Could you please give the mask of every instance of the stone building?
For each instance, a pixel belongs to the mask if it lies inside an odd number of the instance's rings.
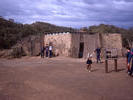
[[[118,55],[122,56],[122,40],[121,35],[116,33],[112,34],[93,34],[89,34],[84,32],[76,33],[65,32],[63,33],[56,33],[40,35],[41,36],[36,35],[36,36],[34,35],[24,38],[15,45],[12,49],[10,53],[0,53],[0,56],[3,55],[7,54],[10,55],[14,54],[19,56],[19,53],[21,57],[21,55],[32,56],[36,56],[40,55],[40,49],[43,45],[45,46],[51,44],[53,47],[53,52],[55,56],[59,55],[60,56],[66,56],[78,58],[86,58],[88,54],[88,53],[92,53],[97,47],[101,47],[102,49],[102,54],[104,57],[104,53],[105,49],[109,48],[113,48],[117,49],[118,53]],[[22,53],[23,51],[23,55]]]
[[[67,33],[63,32],[65,33],[56,33],[48,34],[44,36],[44,45],[49,45],[50,43],[53,47],[53,51],[55,55],[66,56],[68,56],[78,58],[86,58],[88,53],[92,53],[97,47],[101,47],[103,51],[106,48],[116,48],[118,51],[120,56],[121,54],[122,44],[122,40],[121,35],[116,33],[112,34],[94,34],[90,35],[92,34],[82,33],[73,33],[65,32]]]

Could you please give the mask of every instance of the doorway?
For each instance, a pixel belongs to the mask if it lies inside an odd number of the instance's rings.
[[[84,47],[84,42],[80,42],[79,51],[79,58],[82,58],[83,57]]]

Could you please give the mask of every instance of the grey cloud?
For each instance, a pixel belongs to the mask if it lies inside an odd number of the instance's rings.
[[[123,0],[126,2],[133,2],[133,0]]]
[[[120,1],[129,2],[133,2],[133,0],[117,0],[115,1]]]
[[[100,23],[113,24],[120,26],[131,26],[133,22],[133,1],[131,0],[19,0],[21,1],[15,0],[3,0],[5,1],[0,1],[0,16],[2,16],[8,18],[12,17],[16,20],[23,23],[30,23],[36,21],[44,21],[49,22],[60,25],[65,25],[63,26],[69,25],[70,27],[70,23],[74,28],[79,22],[79,26],[83,26],[85,25],[87,26],[91,24],[96,24]]]
[[[19,13],[21,10],[14,0],[12,2],[7,0],[3,0],[5,1],[0,1],[0,15],[4,16],[11,15],[11,14],[14,15],[19,14]]]

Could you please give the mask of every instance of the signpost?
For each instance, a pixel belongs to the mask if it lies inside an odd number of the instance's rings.
[[[105,51],[105,72],[108,73],[108,60],[114,60],[114,69],[117,73],[117,62],[118,56],[118,52],[116,48],[106,48]]]

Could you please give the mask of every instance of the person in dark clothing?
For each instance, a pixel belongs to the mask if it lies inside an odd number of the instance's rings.
[[[101,63],[100,55],[101,53],[101,47],[100,49],[99,47],[95,50],[96,54],[97,63],[100,62]]]
[[[127,48],[126,58],[127,66],[127,72],[131,71],[130,70],[130,66],[128,66],[128,60],[130,53],[130,48]]]
[[[49,47],[50,46],[46,45],[46,57],[48,57],[49,53]]]
[[[132,59],[131,67],[129,73],[130,76],[132,76],[133,70],[133,48],[132,48],[129,55],[128,60],[128,66],[130,66],[130,62]]]
[[[44,58],[44,53],[45,47],[43,47],[45,46],[41,47],[41,58]]]

